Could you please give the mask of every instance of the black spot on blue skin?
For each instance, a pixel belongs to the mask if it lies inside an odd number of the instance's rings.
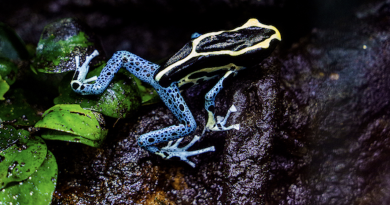
[[[172,104],[172,102],[169,98],[168,103],[168,104]]]
[[[179,134],[175,133],[170,134],[173,136],[177,136]]]
[[[127,63],[128,62],[127,58],[124,57],[122,60],[123,63]]]
[[[180,103],[179,108],[183,113],[184,109],[185,109],[183,104],[181,104]]]
[[[77,89],[79,86],[79,84],[77,83],[73,83],[72,86],[73,89],[76,90],[77,90]]]
[[[208,110],[212,112],[213,113],[214,113],[215,107],[212,105],[208,107]]]
[[[83,84],[80,88],[80,90],[83,90],[85,87]]]
[[[77,80],[77,79],[79,75],[79,71],[76,71],[74,75],[73,80]]]
[[[151,137],[151,138],[148,139],[149,144],[150,143],[152,143],[156,140],[155,139]]]
[[[107,75],[111,75],[111,72],[108,72]]]

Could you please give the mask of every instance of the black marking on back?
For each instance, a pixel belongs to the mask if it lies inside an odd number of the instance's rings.
[[[224,70],[216,70],[212,72],[197,72],[193,74],[192,74],[187,78],[191,79],[195,79],[203,77],[211,77],[217,75],[222,75],[226,73],[228,71]]]
[[[197,53],[218,51],[222,50],[237,51],[241,50],[247,47],[250,47],[259,43],[267,39],[275,33],[275,31],[266,28],[252,27],[247,28],[238,30],[239,31],[225,32],[218,35],[208,37],[200,41],[198,45],[197,44],[196,49]]]
[[[192,41],[191,41],[186,44],[175,54],[170,58],[167,61],[164,65],[164,67],[166,67],[178,61],[183,59],[189,55],[191,53],[192,49]]]
[[[193,86],[195,84],[191,82],[189,83],[184,84],[178,88],[180,88],[180,90],[185,90]]]

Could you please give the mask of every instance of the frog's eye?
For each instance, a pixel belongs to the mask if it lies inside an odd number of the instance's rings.
[[[202,35],[196,32],[191,35],[191,39],[195,39],[199,37],[200,36]]]

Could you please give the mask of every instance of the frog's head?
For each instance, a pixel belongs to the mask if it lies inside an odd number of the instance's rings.
[[[192,49],[196,51],[196,53],[206,55],[217,55],[242,56],[246,54],[263,50],[273,50],[277,42],[281,41],[281,36],[279,31],[273,26],[266,25],[262,24],[256,19],[249,19],[243,26],[227,31],[212,32],[197,36],[197,37],[192,40]]]
[[[245,24],[232,30],[207,33],[202,35],[197,35],[178,52],[167,61],[165,65],[160,68],[159,72],[156,73],[155,80],[162,85],[168,85],[172,82],[182,78],[187,74],[205,67],[210,67],[223,66],[232,63],[239,66],[250,67],[260,62],[271,53],[281,39],[280,32],[273,26],[261,24],[257,19],[249,19]]]

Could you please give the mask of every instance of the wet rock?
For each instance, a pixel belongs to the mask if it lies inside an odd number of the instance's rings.
[[[269,190],[269,203],[286,204],[386,204],[390,201],[388,195],[382,194],[390,189],[387,180],[388,165],[389,161],[385,154],[389,147],[387,138],[389,126],[389,114],[390,82],[388,54],[390,50],[389,43],[389,36],[388,3],[382,3],[371,6],[367,6],[361,9],[354,18],[343,21],[334,27],[326,29],[315,29],[309,37],[302,39],[301,43],[294,46],[282,61],[282,90],[284,101],[284,117],[280,127],[284,133],[275,143],[283,145],[279,148],[275,147],[272,159],[272,175],[274,187]],[[296,146],[296,152],[286,152],[281,149]],[[304,152],[299,151],[299,146]]]

